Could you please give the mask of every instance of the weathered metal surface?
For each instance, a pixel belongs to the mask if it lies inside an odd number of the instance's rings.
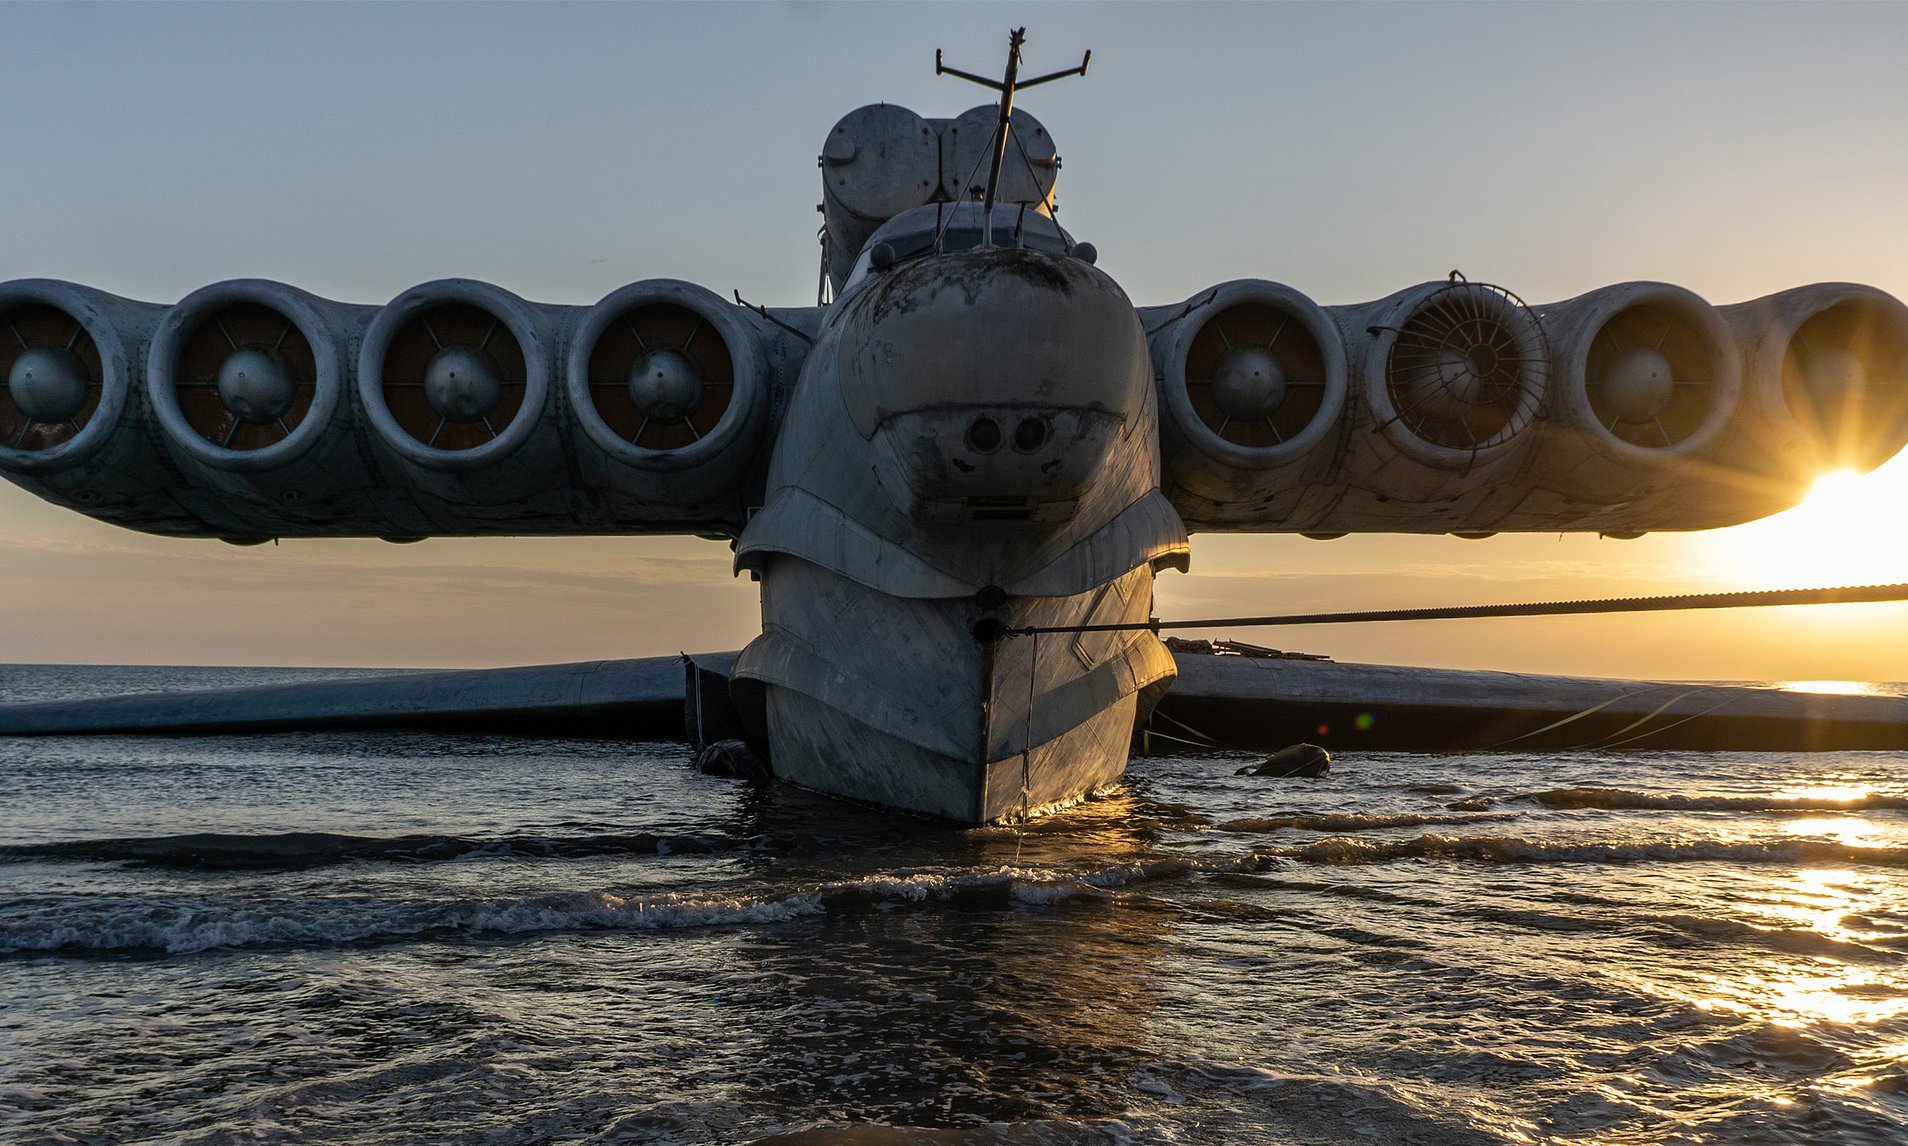
[[[280,537],[738,532],[746,518],[746,494],[763,469],[774,406],[806,355],[813,311],[756,313],[674,279],[632,283],[591,308],[532,305],[487,284],[452,279],[412,288],[384,309],[334,303],[277,283],[245,279],[207,287],[171,308],[135,303],[69,284],[30,280],[0,286],[0,317],[36,322],[62,344],[77,327],[96,366],[86,410],[56,434],[27,424],[1,386],[0,473],[42,496],[112,523],[156,533],[251,542]],[[634,359],[639,328],[661,352],[679,353],[682,342],[706,373],[703,401],[667,425],[646,426],[628,394],[628,361],[610,388],[596,377],[627,341]],[[278,356],[288,340],[297,344],[294,405],[280,417],[260,419],[230,407],[218,381],[233,359]],[[0,327],[0,370],[7,371],[42,336]]]
[[[680,656],[512,668],[402,673],[339,680],[217,690],[132,695],[100,699],[0,706],[0,735],[276,731],[336,727],[433,727],[565,735],[615,735],[677,739],[683,737],[684,668]],[[712,653],[694,658],[707,670],[727,673],[736,654]]]
[[[1160,700],[1152,724],[1161,750],[1180,751],[1204,737],[1225,748],[1270,748],[1306,739],[1345,750],[1452,751],[1547,751],[1608,746],[1625,750],[1820,750],[1908,748],[1908,697],[1817,694],[1713,682],[1653,682],[1183,653],[1175,657],[1177,679]],[[408,673],[292,685],[0,706],[0,735],[269,731],[330,727],[433,727],[562,735],[684,736],[685,664],[677,657],[518,668]],[[818,730],[808,733],[819,751],[842,759],[836,767],[886,768],[886,756],[849,753],[850,739],[832,743]],[[696,654],[694,664],[718,681],[732,672],[738,653]],[[992,771],[1018,769],[1021,738],[990,750]],[[707,739],[739,734],[720,704],[705,719]],[[999,673],[1003,697],[1026,685],[1023,660]],[[831,727],[869,727],[852,717],[829,716]],[[1066,648],[1064,637],[1051,650],[1042,638],[1041,659]]]
[[[910,208],[941,199],[942,142],[940,125],[895,104],[872,104],[851,111],[830,130],[819,157],[823,192],[822,208],[828,239],[829,270],[838,291],[845,284],[850,268],[874,231],[889,219]]]
[[[1155,567],[1184,563],[1184,533],[1158,491],[1155,402],[1140,325],[1129,300],[1101,271],[1063,252],[1010,248],[929,249],[851,283],[828,317],[789,407],[766,483],[764,505],[737,543],[737,564],[762,578],[764,630],[736,666],[787,777],[829,793],[948,818],[988,821],[1074,798],[1124,769],[1128,739],[1108,733],[1110,713],[1132,710],[1141,691],[1170,677],[1170,662],[1152,634],[1082,635],[1035,654],[1034,642],[991,641],[986,627],[1146,617]],[[998,763],[1012,755],[1025,774],[1004,797]],[[976,226],[982,207],[952,207],[949,223]]]
[[[1049,205],[1057,179],[1059,163],[1054,142],[1042,124],[1024,109],[1015,107],[995,201],[1001,204],[1033,204],[1044,212]],[[997,122],[997,105],[989,104],[973,107],[943,126],[942,190],[947,200],[957,202],[974,198],[986,185],[989,158]]]
[[[1776,688],[1700,682],[1656,682],[1205,655],[1178,656],[1179,680],[1162,701],[1154,728],[1168,735],[1244,748],[1272,748],[1304,739],[1338,750],[1454,751],[1459,750],[1545,751],[1607,747],[1629,751],[1660,749],[1771,750],[1908,749],[1908,698],[1799,693]]]

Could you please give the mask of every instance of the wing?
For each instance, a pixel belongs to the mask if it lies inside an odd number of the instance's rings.
[[[591,308],[531,304],[484,282],[445,280],[419,285],[381,307],[341,305],[278,283],[247,280],[213,284],[171,307],[135,302],[67,283],[26,279],[0,286],[0,473],[45,498],[115,524],[155,533],[250,542],[279,537],[684,533],[734,533],[743,523],[750,482],[759,482],[777,396],[793,385],[820,312],[751,310],[674,279],[625,286]]]
[[[1481,535],[1496,531],[1596,531],[1616,536],[1723,527],[1794,505],[1816,476],[1836,468],[1870,469],[1908,443],[1908,308],[1882,291],[1850,284],[1819,284],[1720,309],[1681,287],[1643,281],[1609,286],[1561,303],[1531,308],[1501,289],[1467,282],[1455,275],[1368,304],[1323,308],[1285,285],[1255,280],[1228,282],[1175,306],[1144,309],[1162,401],[1162,450],[1170,496],[1190,530],[1293,531],[1322,536],[1368,531]]]

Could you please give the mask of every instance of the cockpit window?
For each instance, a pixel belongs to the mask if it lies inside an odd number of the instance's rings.
[[[879,244],[886,243],[893,249],[897,263],[935,253],[937,233],[941,252],[968,250],[983,245],[983,206],[978,203],[932,204],[911,209],[889,220],[871,236],[858,257],[843,289],[844,294],[870,274],[871,251]],[[1033,249],[1064,253],[1071,249],[1072,239],[1050,217],[1024,205],[999,205],[993,211],[992,245],[999,247]]]

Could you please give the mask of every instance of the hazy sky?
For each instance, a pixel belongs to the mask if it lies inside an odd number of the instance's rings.
[[[952,116],[984,93],[932,73],[933,49],[974,70],[996,70],[1011,23],[1029,24],[1028,69],[1065,68],[1093,48],[1092,74],[1026,96],[1064,154],[1060,216],[1140,304],[1171,302],[1235,276],[1280,279],[1329,304],[1369,299],[1455,268],[1542,302],[1622,279],[1668,279],[1722,304],[1825,278],[1863,281],[1908,296],[1908,6],[1596,5],[482,5],[0,5],[0,106],[9,110],[0,191],[0,279],[50,275],[162,302],[228,276],[277,277],[330,297],[372,302],[447,274],[490,279],[536,301],[588,303],[637,278],[674,275],[775,305],[813,302],[819,142],[841,113],[878,99]],[[458,665],[570,660],[737,646],[757,629],[755,587],[729,578],[726,546],[690,540],[299,542],[247,550],[145,537],[90,522],[0,486],[0,661]],[[1414,539],[1197,538],[1193,575],[1161,578],[1161,615],[1607,595],[1808,581],[1908,580],[1908,468],[1900,461],[1853,494],[1855,529],[1753,526],[1741,537]],[[1908,606],[1282,630],[1262,639],[1350,659],[1637,675],[1908,679]]]

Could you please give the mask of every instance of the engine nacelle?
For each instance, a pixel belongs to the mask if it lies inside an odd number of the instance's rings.
[[[366,331],[360,351],[357,387],[379,465],[409,489],[434,533],[482,533],[484,518],[495,515],[500,534],[520,530],[525,523],[569,521],[571,512],[564,491],[563,433],[555,413],[555,349],[564,317],[553,308],[536,308],[501,287],[455,278],[422,284],[403,292],[378,312]]]
[[[738,486],[745,470],[757,460],[770,414],[770,371],[763,329],[748,313],[699,286],[674,280],[648,280],[615,291],[582,316],[570,341],[565,382],[566,404],[576,423],[570,438],[583,488],[593,492],[599,510],[618,526],[631,527],[647,522],[739,520]]]
[[[234,539],[257,539],[354,523],[381,513],[378,483],[356,439],[350,385],[353,370],[349,348],[376,310],[327,302],[282,283],[238,279],[202,288],[165,313],[155,330],[148,357],[146,394],[170,459],[190,481],[178,494],[197,517]]]
[[[167,534],[203,535],[207,530],[169,495],[176,481],[146,430],[147,418],[143,395],[144,351],[162,308],[69,283],[50,280],[20,280],[0,285],[0,472],[47,500],[107,521]]]
[[[1847,468],[1867,472],[1908,443],[1908,308],[1888,293],[1858,284],[1824,283],[1801,287],[1723,309],[1743,348],[1748,426],[1740,448],[1756,453],[1756,469],[1780,468],[1780,477],[1804,483],[1829,470]]]
[[[1365,305],[1330,309],[1351,350],[1353,387],[1342,459],[1335,473],[1337,501],[1308,510],[1295,527],[1306,533],[1374,531],[1480,533],[1490,531],[1519,500],[1551,381],[1550,349],[1540,321],[1519,299],[1500,288],[1453,279],[1427,282]]]
[[[1666,283],[1634,282],[1608,286],[1540,309],[1552,343],[1556,374],[1550,420],[1543,432],[1541,458],[1532,472],[1534,491],[1522,509],[1551,521],[1587,516],[1609,526],[1612,513],[1649,517],[1671,504],[1690,506],[1699,495],[1721,507],[1734,498],[1729,486],[1734,476],[1721,462],[1741,415],[1741,360],[1735,336],[1719,311],[1693,292]]]
[[[1339,428],[1349,389],[1346,355],[1340,332],[1326,312],[1305,295],[1285,285],[1261,280],[1241,280],[1223,284],[1167,312],[1167,323],[1153,332],[1152,347],[1162,410],[1161,455],[1177,507],[1190,524],[1222,527],[1229,519],[1251,524],[1302,519],[1306,497],[1332,467],[1340,442]]]
[[[1359,412],[1370,421],[1358,438],[1360,458],[1350,468],[1362,478],[1381,479],[1379,492],[1406,501],[1440,500],[1445,492],[1482,486],[1485,472],[1530,447],[1536,422],[1547,396],[1551,371],[1549,343],[1536,316],[1515,297],[1495,287],[1459,281],[1423,283],[1370,306],[1334,312],[1363,322],[1362,331],[1348,331],[1359,345]],[[1429,477],[1439,489],[1419,488],[1418,476]]]

